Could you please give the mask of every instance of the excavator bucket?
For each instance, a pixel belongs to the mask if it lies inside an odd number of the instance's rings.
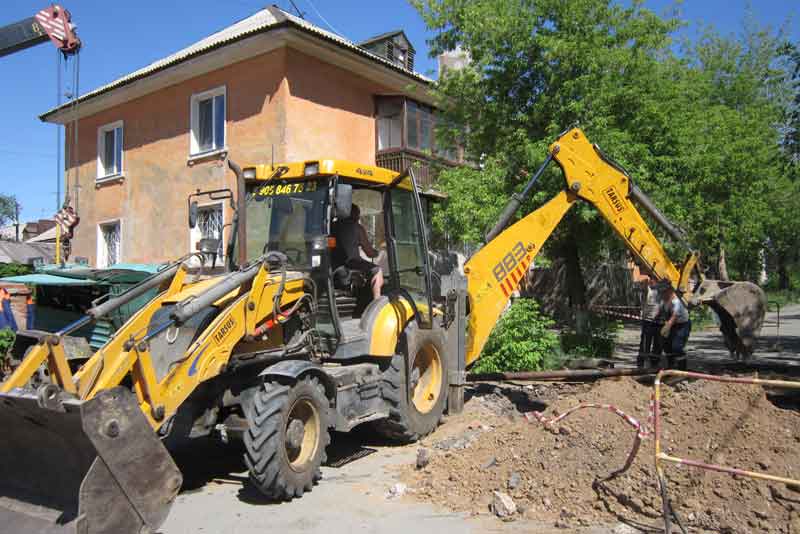
[[[751,356],[755,348],[755,341],[761,330],[767,308],[767,300],[764,291],[758,286],[750,282],[737,282],[706,279],[702,281],[693,296],[693,301],[699,304],[705,304],[715,311],[720,321],[720,327],[727,347],[732,354],[742,358],[747,358]]]
[[[17,389],[0,396],[0,530],[7,532],[98,534],[102,533],[135,534],[155,532],[165,519],[182,483],[180,471],[143,415],[132,392],[122,387],[105,390],[90,400],[60,399],[58,388],[49,384],[35,391]]]

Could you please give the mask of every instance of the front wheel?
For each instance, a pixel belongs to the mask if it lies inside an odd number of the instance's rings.
[[[267,497],[277,500],[289,500],[311,490],[313,485],[322,477],[320,467],[326,458],[325,449],[330,442],[329,425],[329,404],[324,388],[315,377],[307,377],[290,386],[272,382],[267,382],[257,388],[245,409],[248,426],[244,439],[245,449],[245,461],[253,484]]]
[[[382,394],[389,406],[389,417],[375,422],[374,427],[377,432],[387,438],[404,443],[414,442],[431,433],[440,423],[445,408],[448,389],[447,382],[448,368],[446,354],[444,350],[445,345],[441,331],[420,329],[415,323],[411,323],[405,330],[400,350],[392,359],[389,366],[384,372],[382,384]]]

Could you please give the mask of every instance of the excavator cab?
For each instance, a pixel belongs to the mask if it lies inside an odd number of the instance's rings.
[[[379,167],[356,166],[336,160],[303,162],[302,167],[282,166],[245,167],[246,191],[243,214],[245,257],[248,262],[269,251],[278,251],[286,256],[286,270],[306,273],[314,284],[317,311],[314,315],[315,327],[326,349],[335,357],[364,352],[372,333],[364,327],[362,319],[375,308],[370,288],[370,273],[344,265],[335,235],[336,223],[350,218],[353,205],[360,206],[361,224],[378,254],[375,258],[362,257],[364,263],[382,271],[385,282],[381,294],[391,301],[402,298],[412,307],[416,318],[424,325],[430,326],[434,307],[426,228],[420,195],[412,170],[400,175]]]

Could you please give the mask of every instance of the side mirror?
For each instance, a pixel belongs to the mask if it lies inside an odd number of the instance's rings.
[[[189,214],[188,223],[190,228],[195,228],[197,223],[198,215],[198,205],[197,201],[191,201],[189,208]]]
[[[337,184],[335,194],[335,214],[338,219],[345,219],[350,217],[352,206],[352,185],[346,184]]]

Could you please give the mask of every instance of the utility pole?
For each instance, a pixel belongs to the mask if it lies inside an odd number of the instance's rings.
[[[16,242],[20,242],[20,234],[19,209],[20,207],[19,202],[14,199],[15,213],[15,219],[16,225],[15,223],[16,231]]]

